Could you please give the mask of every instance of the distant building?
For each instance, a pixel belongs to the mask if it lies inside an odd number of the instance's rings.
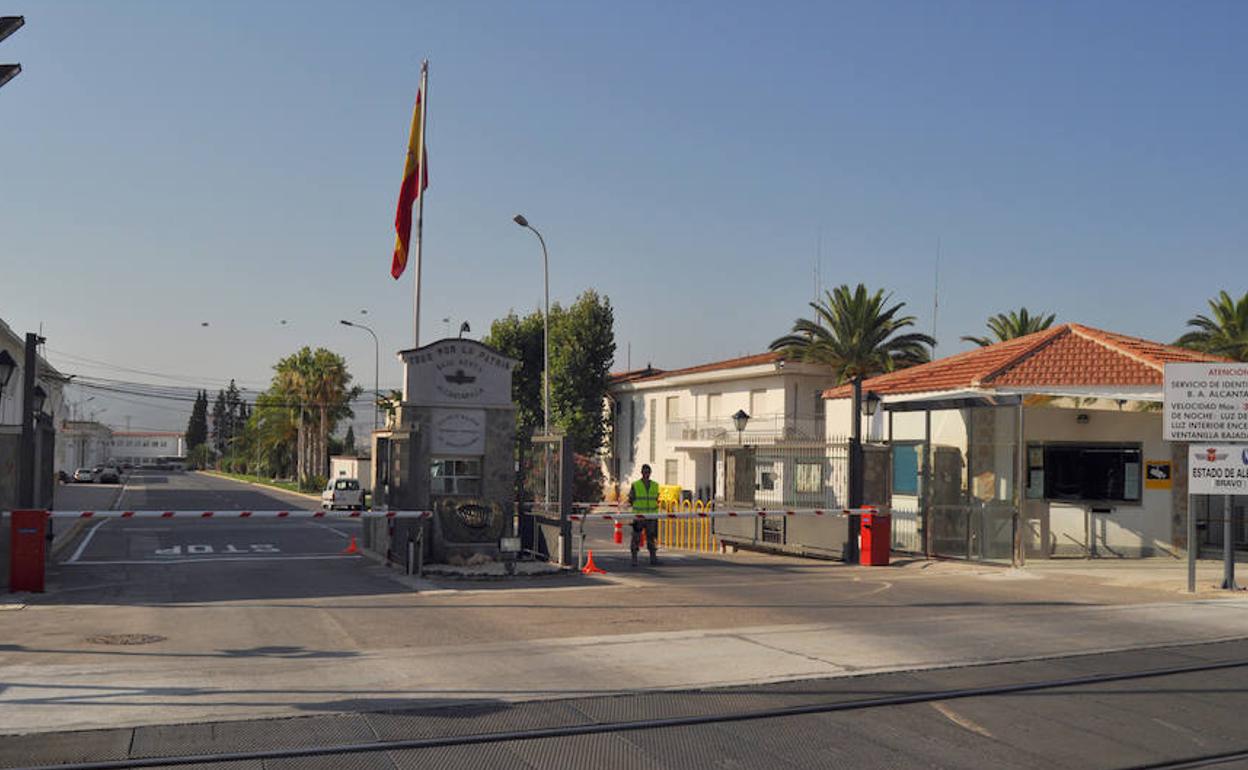
[[[56,453],[57,459],[56,468],[70,474],[79,468],[92,468],[107,462],[112,456],[113,431],[107,426],[95,421],[76,421],[70,420],[62,423],[57,439]]]
[[[119,464],[130,464],[138,467],[162,464],[172,462],[174,458],[186,458],[185,434],[177,432],[141,432],[115,431],[112,437],[110,459]]]

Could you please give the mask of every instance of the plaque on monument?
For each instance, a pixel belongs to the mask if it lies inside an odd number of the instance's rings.
[[[485,451],[485,409],[460,409],[440,407],[430,409],[432,429],[430,451],[436,455],[483,455]]]
[[[399,354],[406,367],[406,403],[416,406],[510,407],[512,371],[516,362],[499,354],[483,344],[470,340],[446,340],[415,349],[403,351]]]

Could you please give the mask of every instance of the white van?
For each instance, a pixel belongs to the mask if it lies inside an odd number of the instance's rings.
[[[340,477],[329,481],[321,496],[321,508],[328,510],[342,509],[349,510],[363,510],[363,491],[358,480],[354,478],[344,478]]]

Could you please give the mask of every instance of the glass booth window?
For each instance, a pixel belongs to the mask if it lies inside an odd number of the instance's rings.
[[[823,492],[823,462],[810,462],[796,461],[795,466],[795,489],[797,493],[816,494]]]
[[[1047,499],[1077,501],[1138,501],[1141,495],[1141,449],[1137,446],[1127,446],[1103,444],[1059,444],[1044,446],[1043,466],[1040,476],[1043,480],[1045,495]],[[1037,470],[1029,461],[1029,470],[1032,474]]]
[[[445,495],[466,495],[479,496],[481,492],[481,457],[471,458],[433,458],[431,465],[431,493]]]

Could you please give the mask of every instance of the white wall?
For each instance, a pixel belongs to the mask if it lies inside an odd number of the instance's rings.
[[[830,384],[829,377],[771,369],[772,373],[748,374],[732,379],[724,378],[722,370],[713,373],[719,379],[709,382],[689,382],[685,376],[680,384],[648,383],[638,389],[620,388],[612,390],[619,404],[614,450],[619,460],[621,489],[640,476],[640,466],[645,462],[652,466],[652,478],[666,484],[666,460],[677,460],[677,480],[682,488],[694,491],[702,487],[711,488],[713,477],[710,441],[699,442],[705,446],[692,450],[690,440],[669,437],[669,425],[679,423],[693,429],[710,425],[728,426],[727,438],[735,438],[735,429],[731,428],[731,416],[741,409],[752,416],[743,435],[745,443],[772,435],[789,420],[816,431],[822,417],[820,395]],[[669,397],[675,397],[676,414],[669,417]],[[630,458],[630,420],[633,428]],[[653,453],[651,447],[651,428],[654,432]],[[752,404],[751,394],[761,391],[761,396],[755,396]],[[603,468],[610,481],[610,467]],[[756,408],[761,397],[762,412]]]

